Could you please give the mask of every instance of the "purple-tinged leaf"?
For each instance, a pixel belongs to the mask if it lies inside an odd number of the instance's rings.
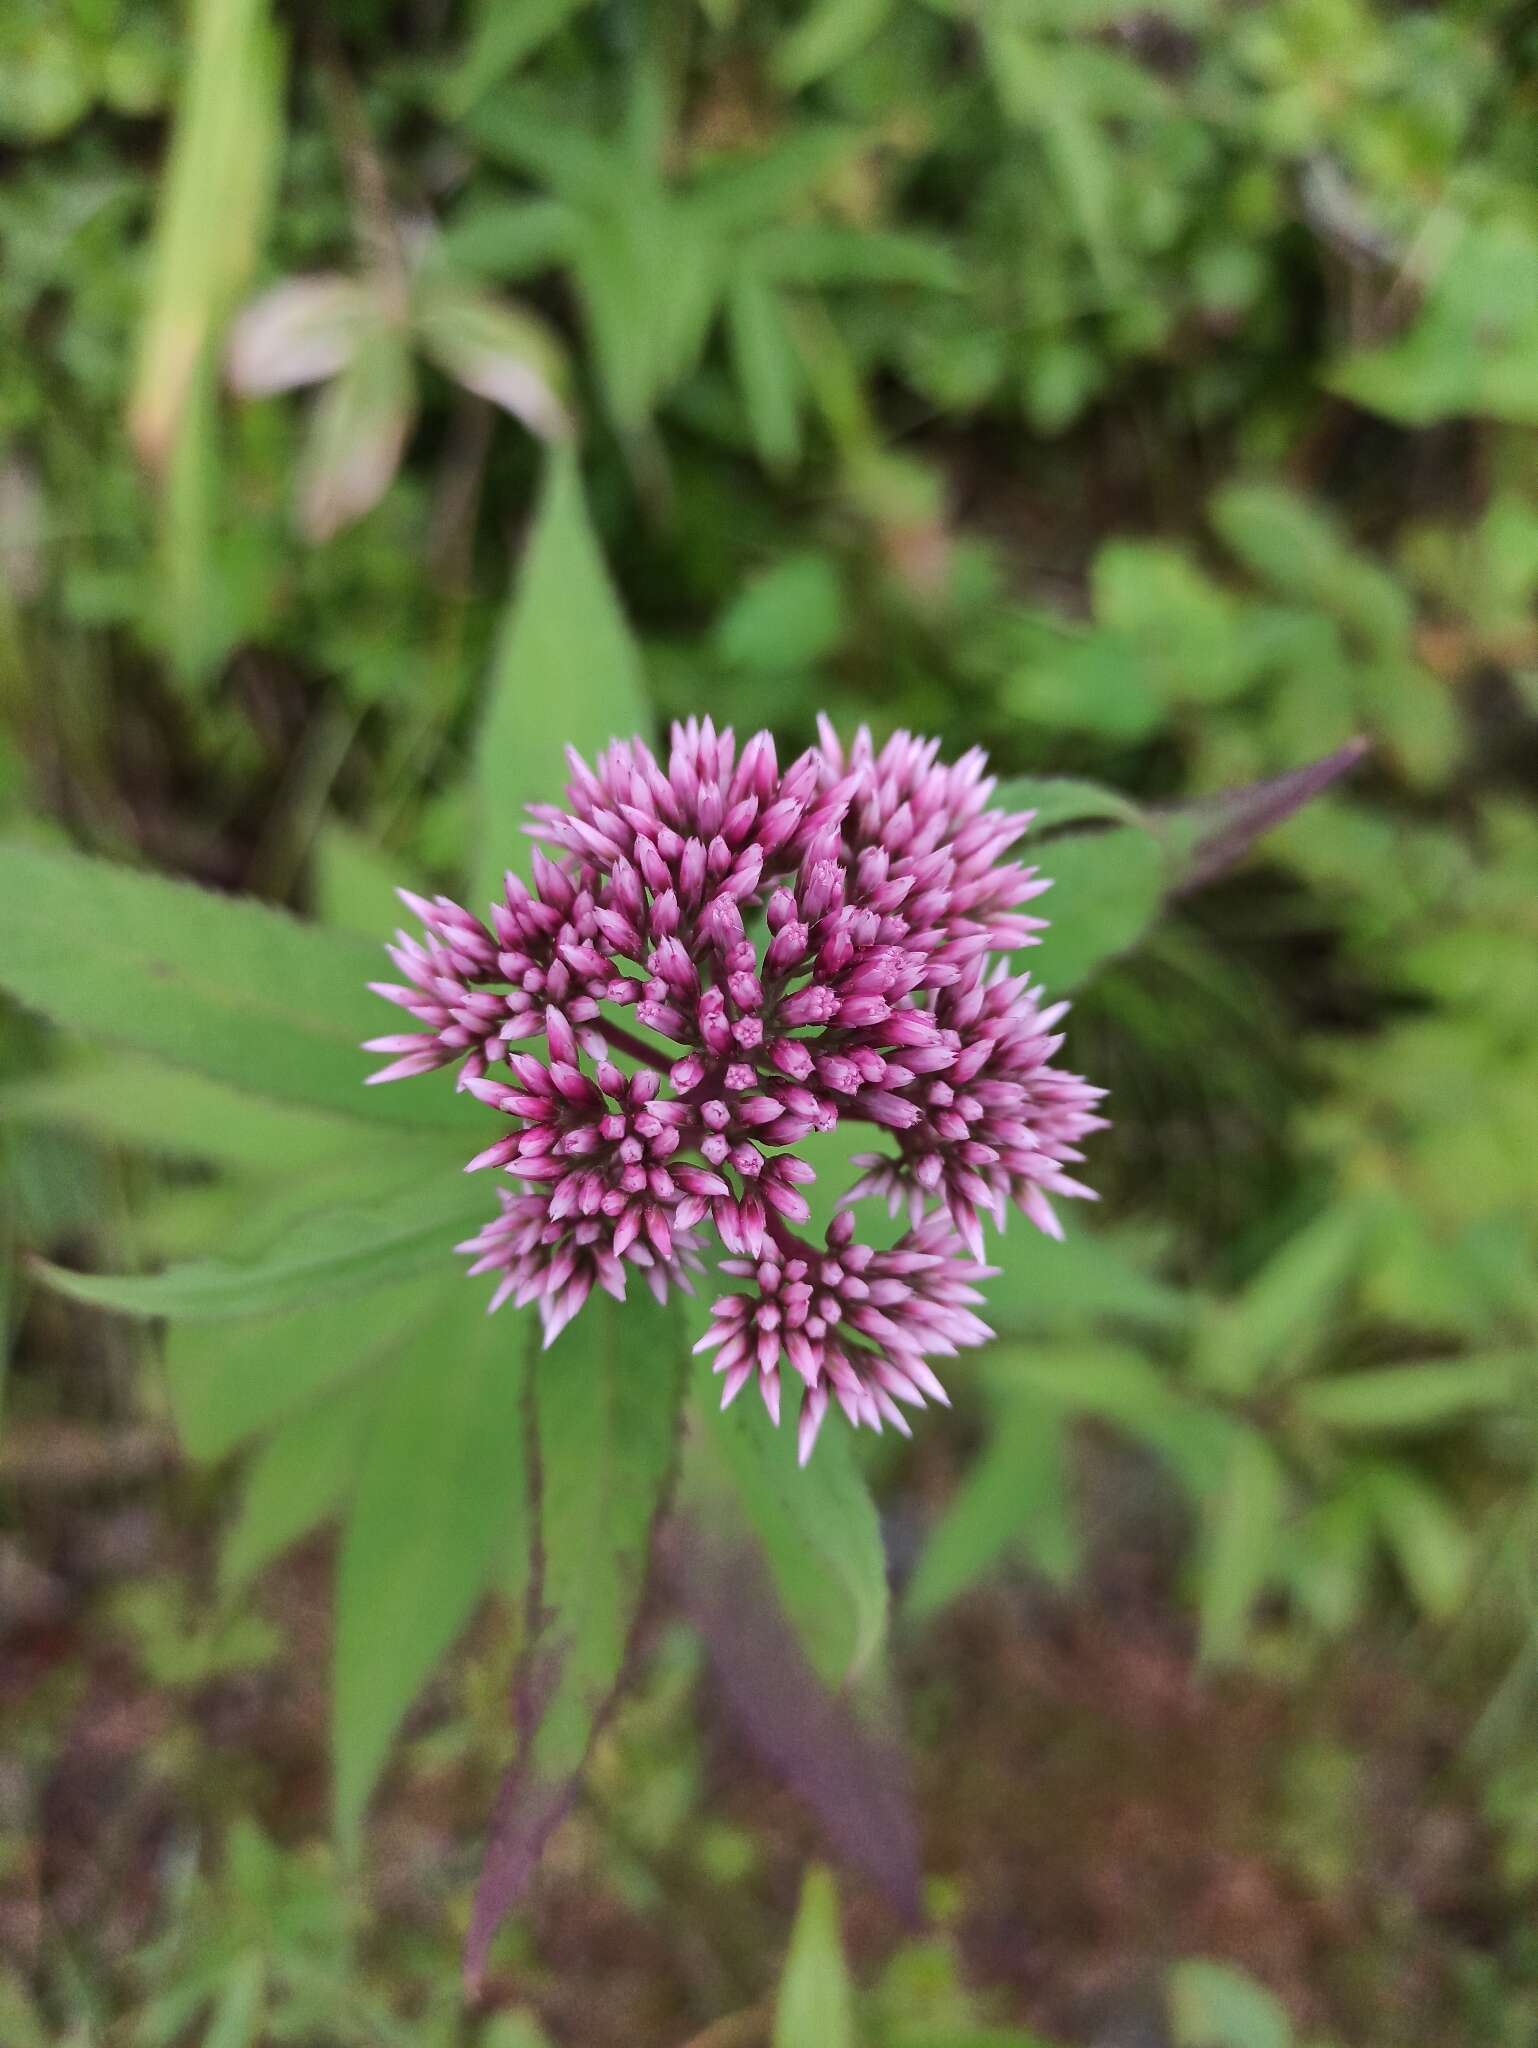
[[[1358,766],[1370,751],[1371,741],[1360,737],[1300,768],[1153,814],[1152,823],[1164,839],[1175,867],[1171,893],[1182,894],[1202,888],[1235,865],[1262,835],[1275,828]]]
[[[531,432],[548,441],[568,440],[574,431],[574,421],[564,393],[568,378],[561,348],[544,323],[524,308],[459,285],[440,285],[424,289],[416,313],[416,328],[422,347],[454,381],[518,418]]]
[[[365,332],[382,318],[382,311],[363,282],[338,273],[287,279],[249,304],[233,322],[226,350],[226,373],[232,389],[244,396],[268,395],[320,382],[337,375],[351,361]]]
[[[371,510],[393,481],[415,408],[412,367],[404,333],[383,324],[363,336],[351,360],[317,400],[304,453],[299,488],[299,521],[306,538],[321,543]]]
[[[680,1520],[669,1525],[661,1546],[670,1576],[707,1646],[722,1695],[742,1733],[774,1776],[812,1809],[838,1859],[870,1880],[908,1924],[921,1919],[921,1877],[918,1838],[905,1755],[899,1741],[872,1723],[849,1690],[833,1693],[813,1669],[775,1594],[767,1571],[751,1544],[713,1534],[721,1525]]]

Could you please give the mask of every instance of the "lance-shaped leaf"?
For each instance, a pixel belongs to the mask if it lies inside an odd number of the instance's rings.
[[[1155,823],[1165,840],[1176,869],[1173,886],[1181,893],[1200,888],[1233,867],[1261,836],[1283,822],[1357,766],[1371,750],[1367,739],[1356,738],[1329,754],[1298,769],[1189,803],[1155,816]]]
[[[747,1398],[720,1412],[717,1382],[703,1365],[697,1375],[702,1423],[697,1444],[691,1439],[691,1463],[701,1487],[727,1488],[764,1552],[779,1597],[810,1664],[825,1684],[838,1689],[870,1667],[885,1637],[888,1611],[888,1585],[878,1517],[846,1432],[829,1429],[821,1435],[816,1453],[804,1470],[796,1462],[796,1416],[788,1415],[777,1430]]]
[[[446,1270],[275,1314],[214,1322],[175,1322],[165,1334],[165,1376],[173,1420],[185,1449],[194,1458],[215,1460],[292,1416],[303,1415],[349,1380],[376,1377],[406,1341],[441,1312],[443,1294],[465,1285],[461,1272],[452,1264]]]
[[[889,1701],[879,1684],[834,1688],[809,1660],[803,1638],[791,1623],[761,1550],[731,1503],[697,1488],[687,1516],[680,1515],[665,1533],[664,1550],[670,1576],[706,1644],[722,1696],[742,1734],[777,1780],[808,1805],[839,1860],[877,1885],[899,1916],[916,1925],[920,1912],[921,1880],[917,1828],[905,1751],[893,1728]]]
[[[200,0],[192,14],[190,61],[161,195],[147,307],[129,416],[131,434],[142,458],[158,467],[166,458],[199,361],[248,275],[257,253],[277,151],[280,110],[280,63],[266,0]]]
[[[523,1457],[524,1329],[519,1319],[486,1317],[473,1289],[463,1288],[443,1316],[410,1343],[395,1367],[366,1440],[342,1542],[337,1585],[336,1672],[333,1708],[337,1819],[344,1841],[354,1842],[367,1802],[399,1724],[418,1692],[526,1536],[526,1489]]]
[[[472,1915],[464,1960],[467,1983],[478,1986],[494,1932],[527,1886],[545,1842],[568,1806],[592,1743],[619,1685],[647,1574],[653,1527],[673,1471],[685,1348],[677,1310],[651,1304],[634,1281],[626,1304],[596,1294],[551,1347],[533,1362],[532,1412],[537,1454],[538,1531],[529,1646],[518,1680],[515,1708],[521,1740],[520,1756],[500,1795]]]
[[[448,1174],[424,1185],[419,1179],[382,1201],[303,1218],[261,1255],[245,1260],[208,1260],[179,1265],[149,1276],[79,1274],[38,1259],[33,1268],[51,1287],[79,1301],[141,1318],[213,1319],[267,1314],[364,1289],[449,1261],[456,1240],[484,1220],[485,1198],[459,1175]]]
[[[1000,803],[1038,812],[1023,850],[1054,884],[1042,907],[1052,923],[1027,961],[1034,978],[1053,994],[1070,992],[1108,961],[1132,949],[1153,924],[1167,898],[1207,884],[1236,863],[1263,833],[1275,827],[1358,765],[1368,746],[1358,739],[1297,771],[1163,810],[1142,810],[1114,793],[1074,779],[1020,778],[1000,786]]]
[[[382,972],[382,955],[360,938],[321,930],[254,901],[235,899],[72,853],[0,843],[0,986],[58,1023],[185,1066],[251,1092],[379,1123],[467,1124],[474,1108],[450,1089],[368,1089],[361,1084],[370,1064],[358,1045],[379,1029],[381,1007],[365,986]]]
[[[226,1532],[220,1550],[220,1585],[227,1595],[240,1591],[275,1557],[341,1511],[353,1491],[375,1417],[389,1391],[388,1376],[357,1378],[283,1424],[251,1458],[244,1473],[238,1513]]]
[[[575,431],[566,392],[569,379],[561,347],[544,323],[526,309],[453,282],[423,282],[414,314],[416,330],[422,348],[454,381],[518,418],[535,434],[549,441],[565,440]]]
[[[575,455],[565,446],[553,448],[535,521],[500,638],[474,758],[479,840],[472,903],[498,895],[504,868],[530,871],[530,843],[522,830],[526,803],[557,800],[567,778],[565,747],[572,744],[590,760],[613,738],[648,732],[652,724],[638,654],[591,527]]]
[[[320,382],[337,375],[353,358],[366,331],[381,318],[378,300],[362,280],[336,273],[289,278],[251,302],[233,321],[226,351],[226,373],[232,388],[243,396],[268,395]]]
[[[382,321],[361,335],[348,362],[315,403],[300,469],[297,503],[301,528],[308,539],[322,543],[375,507],[393,480],[415,409],[414,374],[405,330]]]

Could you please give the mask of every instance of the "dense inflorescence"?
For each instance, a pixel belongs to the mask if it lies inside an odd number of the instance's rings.
[[[1025,909],[1049,884],[1005,857],[1030,821],[994,808],[980,750],[940,765],[937,743],[898,733],[878,752],[863,728],[847,754],[824,721],[819,744],[781,770],[768,732],[737,749],[732,733],[694,719],[674,729],[665,767],[640,740],[615,742],[592,768],[574,754],[566,806],[534,806],[532,888],[511,872],[485,923],[448,899],[402,895],[424,928],[388,949],[403,981],[372,985],[420,1028],[369,1042],[394,1057],[375,1082],[460,1063],[460,1082],[506,1120],[505,1131],[469,1164],[507,1174],[499,1215],[465,1246],[476,1272],[499,1275],[492,1302],[538,1303],[549,1343],[598,1286],[621,1299],[632,1268],[661,1296],[703,1265],[703,1232],[713,1228],[741,1289],[717,1302],[707,1337],[728,1401],[752,1378],[777,1420],[784,1364],[804,1382],[800,1454],[808,1456],[831,1399],[854,1424],[907,1426],[901,1408],[946,1398],[930,1363],[989,1336],[977,1313],[985,1215],[1002,1228],[1009,1203],[1057,1235],[1051,1197],[1090,1194],[1069,1171],[1083,1136],[1102,1125],[1098,1090],[1054,1065],[1064,1004],[1042,1007],[1026,976],[1009,973],[1001,957],[1033,944],[1045,921]],[[893,1150],[857,1155],[863,1174],[844,1201],[879,1193],[910,1227],[891,1250],[860,1244],[844,1206],[818,1246],[802,1235],[815,1170],[794,1148],[850,1119],[888,1136]]]

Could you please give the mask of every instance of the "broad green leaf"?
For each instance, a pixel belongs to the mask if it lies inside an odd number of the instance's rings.
[[[992,802],[998,807],[1014,812],[1029,811],[1033,814],[1025,843],[1027,848],[1040,835],[1068,825],[1105,821],[1128,825],[1144,822],[1138,806],[1116,791],[1091,782],[1068,777],[1025,777],[1010,778],[999,785]]]
[[[1014,1399],[929,1538],[903,1599],[907,1617],[919,1621],[939,1610],[987,1574],[1012,1546],[1021,1545],[1050,1577],[1069,1577],[1076,1561],[1077,1541],[1067,1483],[1067,1433],[1063,1411],[1027,1394]]]
[[[775,2048],[856,2048],[853,1991],[844,1958],[838,1920],[838,1898],[833,1878],[827,1870],[814,1867],[806,1875],[777,1996],[772,2042]]]
[[[1306,1382],[1294,1393],[1292,1406],[1301,1417],[1337,1431],[1394,1433],[1443,1428],[1479,1412],[1508,1409],[1538,1382],[1538,1352],[1522,1350],[1354,1372]]]
[[[652,1535],[674,1468],[686,1352],[676,1302],[663,1307],[650,1301],[633,1276],[629,1300],[619,1304],[597,1291],[551,1349],[537,1353],[530,1364],[538,1473],[537,1623],[520,1688],[524,1709],[522,1752],[504,1790],[478,1889],[466,1954],[467,1975],[478,1982],[492,1935],[525,1886],[546,1837],[562,1812],[620,1682],[649,1567]]]
[[[1168,1981],[1170,2020],[1175,2048],[1291,2048],[1294,2038],[1291,2022],[1277,1998],[1245,1973],[1229,1964],[1193,1958],[1173,1966]]]
[[[315,401],[297,481],[298,518],[302,532],[313,542],[325,542],[373,509],[393,481],[416,408],[415,381],[407,334],[382,316],[359,340],[349,361]]]
[[[333,1710],[337,1818],[343,1840],[354,1843],[373,1786],[404,1714],[514,1550],[524,1518],[523,1402],[526,1324],[485,1315],[472,1289],[462,1301],[411,1342],[393,1369],[367,1437],[342,1542],[337,1589],[336,1664]]]
[[[395,1134],[363,1127],[354,1119],[298,1108],[135,1053],[110,1053],[93,1059],[89,1055],[0,1091],[0,1115],[22,1124],[78,1131],[97,1140],[163,1157],[205,1160],[261,1172],[288,1174],[344,1152],[385,1151],[400,1141]]]
[[[396,891],[403,883],[421,892],[419,876],[402,872],[401,864],[364,833],[336,818],[328,818],[316,839],[312,871],[313,902],[318,919],[329,929],[358,934],[376,942],[393,927],[400,914]]]
[[[220,1584],[227,1596],[238,1593],[275,1557],[342,1509],[355,1483],[374,1416],[389,1392],[387,1381],[378,1376],[356,1377],[326,1397],[290,1416],[250,1458],[243,1476],[239,1510],[224,1536],[220,1553]]]
[[[1412,1594],[1428,1617],[1444,1621],[1456,1613],[1468,1590],[1475,1550],[1468,1530],[1441,1494],[1408,1467],[1384,1463],[1370,1467],[1365,1479],[1380,1529]]]
[[[371,1064],[358,1045],[389,1026],[391,1011],[367,991],[367,982],[387,976],[384,953],[354,937],[309,926],[254,900],[236,899],[76,854],[0,843],[0,985],[59,1024],[173,1062],[253,1093],[379,1123],[464,1126],[475,1118],[450,1084],[369,1088],[363,1085]]]
[[[1051,919],[1051,925],[1025,959],[1033,977],[1052,995],[1067,994],[1107,961],[1132,948],[1155,920],[1163,894],[1166,864],[1158,840],[1139,827],[1114,827],[1052,840],[1041,848],[1038,865],[1054,886],[1035,908]]]
[[[1197,1574],[1197,1603],[1202,1661],[1210,1665],[1232,1662],[1242,1653],[1253,1606],[1275,1572],[1287,1496],[1285,1472],[1262,1436],[1250,1429],[1235,1429],[1223,1480],[1205,1504]]]
[[[806,551],[788,557],[752,579],[717,622],[714,643],[723,660],[741,668],[770,673],[814,665],[834,650],[845,629],[843,591],[835,566],[824,552]]]
[[[637,652],[589,522],[577,460],[568,448],[552,449],[538,511],[502,631],[477,742],[474,769],[479,815],[473,902],[499,895],[505,868],[529,872],[531,844],[522,830],[526,803],[559,801],[568,776],[565,748],[574,745],[590,762],[612,739],[651,734],[652,720]]]
[[[342,1382],[375,1373],[409,1337],[454,1303],[454,1289],[463,1285],[476,1292],[448,1260],[445,1273],[379,1287],[361,1296],[346,1296],[275,1315],[213,1323],[175,1321],[166,1332],[165,1369],[172,1416],[189,1456],[212,1461],[333,1392]]]
[[[1257,482],[1230,484],[1213,499],[1210,509],[1212,524],[1227,546],[1262,580],[1285,597],[1315,604],[1335,617],[1367,647],[1380,654],[1402,653],[1408,646],[1414,622],[1413,606],[1405,590],[1388,572],[1350,547],[1332,519],[1311,502],[1278,485]]]
[[[304,1219],[261,1256],[244,1261],[210,1260],[173,1267],[160,1274],[131,1276],[81,1274],[38,1260],[35,1269],[50,1286],[76,1300],[137,1317],[205,1320],[268,1314],[334,1296],[351,1294],[440,1265],[451,1266],[455,1242],[485,1218],[486,1200],[471,1181],[450,1175],[409,1187],[373,1205],[340,1210]]]
[[[704,1366],[696,1380],[705,1433],[704,1451],[722,1457],[738,1500],[765,1553],[782,1602],[815,1672],[836,1690],[869,1669],[885,1637],[888,1606],[887,1577],[878,1517],[847,1432],[836,1415],[828,1419],[809,1464],[801,1469],[796,1462],[796,1416],[789,1413],[776,1430],[749,1389],[724,1413],[719,1410],[719,1384]]]
[[[146,311],[129,414],[131,434],[143,458],[158,467],[166,458],[198,364],[247,278],[258,253],[279,139],[281,76],[278,46],[265,0],[198,0],[192,11],[189,63],[162,187]]]

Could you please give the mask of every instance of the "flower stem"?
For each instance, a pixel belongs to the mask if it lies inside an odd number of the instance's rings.
[[[650,1046],[622,1026],[610,1024],[607,1020],[600,1020],[599,1029],[612,1050],[624,1052],[663,1075],[669,1073],[675,1061],[660,1048]]]

